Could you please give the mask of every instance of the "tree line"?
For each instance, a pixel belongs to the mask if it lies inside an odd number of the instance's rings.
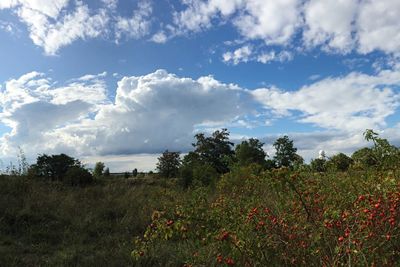
[[[354,152],[350,157],[343,153],[339,153],[329,158],[320,158],[312,159],[310,164],[305,164],[303,158],[299,155],[293,141],[286,135],[277,139],[273,144],[276,151],[271,159],[263,149],[264,143],[254,137],[235,145],[229,138],[230,133],[227,129],[215,130],[209,137],[200,132],[194,136],[193,150],[182,157],[180,152],[165,150],[158,159],[156,167],[158,176],[165,178],[178,178],[182,186],[186,188],[192,185],[209,185],[215,182],[218,177],[234,169],[251,165],[257,166],[261,170],[270,170],[283,167],[295,170],[320,172],[333,171],[346,171],[350,168],[357,169],[373,168],[388,169],[398,166],[400,159],[400,150],[372,130],[366,130],[364,136],[365,140],[372,142],[373,146],[362,148]],[[26,162],[25,155],[21,152],[19,168],[10,174],[20,174],[42,178],[46,180],[62,182],[74,186],[83,186],[91,183],[97,178],[110,176],[110,171],[103,162],[97,162],[93,171],[89,171],[80,161],[65,154],[53,155],[42,154],[38,156],[35,164],[29,166]],[[136,167],[131,173],[125,172],[124,177],[137,177],[139,173]]]
[[[379,137],[379,135],[372,130],[366,130],[364,136],[367,141],[372,141],[373,147],[365,147],[354,152],[351,157],[343,153],[339,153],[329,158],[320,158],[312,159],[310,164],[305,164],[303,158],[297,154],[297,149],[294,145],[293,141],[286,135],[277,139],[273,144],[276,151],[275,156],[270,159],[263,149],[264,143],[254,137],[243,141],[234,147],[234,143],[230,141],[228,129],[214,131],[208,138],[204,133],[199,133],[194,136],[196,141],[192,145],[194,149],[187,154],[182,158],[179,152],[171,151],[166,150],[158,159],[157,170],[160,176],[167,178],[175,177],[179,178],[183,186],[187,187],[193,184],[208,185],[214,181],[216,177],[228,172],[234,168],[255,165],[259,167],[263,170],[270,170],[283,167],[305,171],[324,172],[331,170],[334,171],[346,171],[351,167],[355,169],[376,168],[383,168],[387,169],[396,166],[400,161],[400,150],[396,147],[392,145],[385,139]]]

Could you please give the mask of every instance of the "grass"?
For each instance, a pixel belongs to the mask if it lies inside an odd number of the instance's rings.
[[[160,181],[123,179],[105,180],[97,181],[95,185],[83,188],[66,186],[62,184],[39,181],[21,177],[12,177],[2,176],[0,180],[0,266],[128,266],[133,264],[130,255],[133,245],[132,241],[134,236],[142,234],[150,221],[153,210],[158,209],[164,209],[173,202],[172,198],[177,196],[171,193],[177,190],[173,184]]]

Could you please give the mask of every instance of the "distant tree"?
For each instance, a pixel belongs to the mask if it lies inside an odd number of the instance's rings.
[[[104,172],[103,174],[105,177],[109,177],[110,175],[110,171],[108,167],[107,167]]]
[[[339,153],[331,157],[327,162],[327,166],[337,171],[347,171],[351,164],[352,164],[353,160],[349,157],[343,153]]]
[[[80,161],[64,154],[54,155],[49,156],[45,154],[38,156],[36,164],[32,165],[31,167],[35,176],[44,177],[53,180],[62,181],[65,175],[70,168],[75,167],[83,168],[83,167]]]
[[[126,179],[130,177],[130,173],[128,172],[124,172],[124,178]]]
[[[322,158],[318,158],[316,159],[312,159],[310,163],[311,170],[315,172],[325,172],[326,170],[326,160]]]
[[[275,161],[277,165],[277,167],[292,167],[298,157],[296,153],[298,149],[294,147],[293,142],[293,141],[288,138],[288,136],[284,135],[286,136],[277,139],[273,145],[274,146],[276,150],[276,154],[274,158]]]
[[[161,176],[167,178],[176,177],[178,174],[179,168],[181,164],[180,156],[180,152],[171,152],[167,150],[163,152],[163,154],[158,158],[158,162],[156,167],[158,171]]]
[[[192,144],[195,148],[194,153],[198,155],[200,160],[211,165],[218,173],[225,173],[229,171],[229,164],[232,160],[234,153],[233,148],[232,150],[233,143],[229,141],[229,133],[226,128],[220,131],[218,130],[213,133],[210,137],[206,137],[203,133],[195,134],[196,142]]]
[[[265,167],[266,163],[266,159],[267,155],[262,148],[264,144],[257,139],[250,138],[249,140],[242,141],[242,143],[237,145],[235,149],[235,153],[236,159],[239,165],[242,166],[247,166],[253,163],[255,163]]]
[[[132,172],[132,176],[135,177],[137,177],[138,173],[138,170],[135,168]]]
[[[104,174],[103,173],[105,167],[105,164],[102,162],[96,162],[93,173],[95,177],[100,177]]]

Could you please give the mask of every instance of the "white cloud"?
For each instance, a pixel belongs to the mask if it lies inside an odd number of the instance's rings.
[[[236,65],[240,63],[245,63],[251,61],[256,61],[265,64],[269,63],[274,61],[283,62],[289,61],[293,59],[293,55],[291,52],[287,51],[276,52],[273,50],[267,52],[265,51],[261,51],[257,49],[250,45],[245,45],[231,52],[230,51],[226,52],[222,55],[222,58],[225,63],[230,63]]]
[[[50,79],[45,77],[44,73],[32,72],[22,76],[18,79],[9,80],[0,94],[0,102],[3,109],[0,115],[0,119],[2,123],[12,128],[11,132],[5,134],[2,138],[2,143],[1,148],[3,153],[7,154],[21,144],[29,148],[27,151],[36,154],[35,149],[38,151],[45,151],[52,147],[54,140],[48,139],[48,134],[72,122],[78,121],[86,117],[107,102],[104,82],[96,79],[71,83],[63,87],[54,87]]]
[[[156,43],[165,43],[168,39],[167,35],[162,31],[161,31],[159,32],[158,32],[152,36],[151,40]]]
[[[253,51],[252,52],[252,47],[248,45],[242,46],[244,47],[239,48],[232,52],[227,52],[223,54],[223,61],[228,63],[232,63],[235,65],[236,65],[241,62],[247,62],[249,61],[249,57],[252,55]]]
[[[400,44],[400,4],[399,0],[385,0],[381,1],[363,0],[310,0],[306,1],[296,0],[278,0],[274,1],[256,0],[217,1],[213,0],[204,1],[200,0],[182,1],[188,7],[174,14],[174,22],[176,30],[173,35],[206,30],[213,26],[217,26],[228,23],[236,29],[242,39],[246,41],[263,41],[267,47],[273,45],[283,46],[284,50],[294,47],[311,49],[319,47],[326,52],[344,54],[354,51],[364,54],[379,50],[389,54],[400,54]],[[269,55],[265,54],[263,62],[268,60]]]
[[[375,1],[365,0],[361,5],[359,12],[359,17],[356,24],[357,28],[359,46],[358,49],[361,53],[368,53],[376,50],[380,50],[389,53],[400,53],[400,1],[396,0],[385,0]]]
[[[245,1],[244,9],[234,20],[234,24],[238,29],[242,36],[251,39],[259,39],[264,40],[266,44],[287,44],[290,40],[295,32],[296,28],[300,25],[300,1],[296,0],[277,0],[273,1],[257,0]]]
[[[134,11],[132,17],[128,18],[121,17],[117,17],[116,24],[116,35],[117,41],[121,39],[123,35],[131,38],[137,39],[142,37],[148,34],[150,29],[151,22],[149,17],[152,13],[152,7],[150,2],[144,1],[139,3],[138,9]]]
[[[306,27],[303,36],[306,46],[312,47],[320,45],[327,50],[336,50],[340,52],[346,53],[352,50],[354,43],[352,33],[354,30],[352,24],[354,22],[357,10],[358,0],[310,0],[305,6],[305,17]]]
[[[350,132],[361,132],[368,128],[373,128],[377,129],[385,127],[385,118],[394,113],[399,106],[400,96],[393,88],[400,84],[400,71],[382,71],[376,76],[357,73],[352,73],[346,76],[337,78],[327,78],[301,88],[297,91],[291,92],[287,92],[276,89],[258,89],[253,92],[254,96],[265,105],[266,109],[273,109],[276,113],[287,115],[290,110],[300,111],[302,114],[298,121],[305,123],[311,123],[324,128],[333,129]]]
[[[101,80],[102,74],[91,76],[85,75],[64,86],[56,86],[42,74],[33,72],[16,79],[8,81],[0,96],[4,109],[0,116],[2,122],[13,129],[2,137],[2,152],[6,153],[20,145],[29,153],[65,151],[74,155],[102,155],[144,153],[158,153],[167,148],[178,150],[189,148],[197,125],[210,125],[214,123],[228,123],[249,112],[251,98],[245,91],[234,85],[223,84],[208,75],[195,80],[188,78],[181,78],[162,70],[147,75],[136,77],[126,77],[119,81],[114,104],[106,98],[105,85]]]
[[[29,31],[30,37],[35,45],[42,47],[47,55],[55,55],[60,49],[72,43],[77,40],[85,40],[90,38],[107,37],[115,37],[117,42],[123,37],[136,39],[144,36],[149,33],[151,22],[150,17],[152,10],[150,2],[144,1],[139,2],[137,10],[133,10],[133,15],[129,18],[125,18],[117,15],[116,11],[118,0],[102,0],[102,6],[96,10],[90,9],[88,5],[81,1],[59,0],[21,0],[7,1],[3,0],[0,4],[0,9],[6,9],[11,8],[21,21],[27,25]],[[10,28],[0,27],[8,30]]]

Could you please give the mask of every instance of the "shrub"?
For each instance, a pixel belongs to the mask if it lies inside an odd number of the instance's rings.
[[[87,170],[82,167],[74,166],[70,168],[69,168],[63,180],[63,182],[69,185],[74,186],[82,186],[87,185],[93,182],[93,177],[91,173]]]

